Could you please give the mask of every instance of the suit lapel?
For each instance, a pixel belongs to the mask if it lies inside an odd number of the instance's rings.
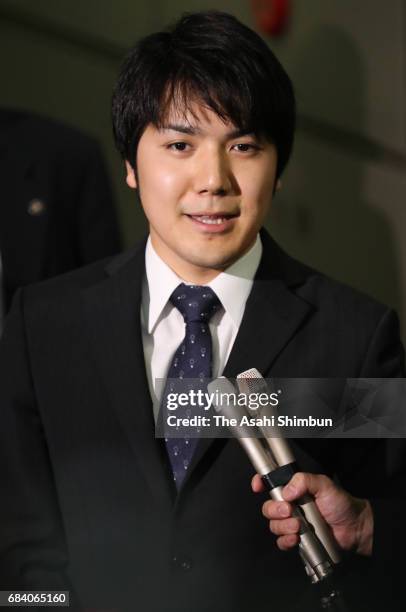
[[[257,280],[254,285],[252,292],[247,303],[242,323],[231,353],[223,374],[224,376],[234,378],[240,373],[248,369],[255,368],[264,376],[269,372],[273,363],[311,310],[310,306],[288,291],[281,281],[275,280]]]
[[[115,259],[107,270],[109,277],[97,285],[85,290],[84,299],[87,322],[92,335],[91,344],[99,372],[107,389],[108,396],[137,459],[146,481],[151,490],[160,503],[170,502],[173,495],[173,484],[170,479],[162,441],[155,438],[152,402],[149,392],[144,360],[140,319],[141,293],[141,285],[144,272],[144,256],[145,244],[143,244],[129,260],[123,263],[128,254]]]
[[[263,230],[261,236],[263,247],[263,253],[246,306],[241,326],[223,374],[227,377],[235,377],[244,370],[255,367],[260,371],[263,376],[267,375],[278,356],[307,317],[311,315],[315,307],[297,295],[293,288],[304,282],[309,273],[308,269],[286,255],[271,238],[268,233]]]
[[[263,247],[263,254],[245,310],[241,325],[223,373],[226,378],[235,378],[240,373],[251,368],[256,368],[264,377],[271,376],[272,365],[303,322],[314,311],[314,306],[304,301],[289,288],[303,281],[308,269],[288,257],[276,244],[266,232],[261,232]],[[213,443],[224,445],[224,441],[202,438],[196,450],[191,466],[191,474]]]

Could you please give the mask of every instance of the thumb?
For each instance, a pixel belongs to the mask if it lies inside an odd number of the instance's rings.
[[[308,473],[298,472],[292,478],[288,484],[283,488],[282,495],[286,501],[293,501],[303,496],[307,493],[310,493],[314,498],[318,498],[322,497],[330,492],[332,486],[334,486],[332,481],[327,476]]]

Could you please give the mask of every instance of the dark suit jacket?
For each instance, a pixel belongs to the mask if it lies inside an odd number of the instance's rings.
[[[0,244],[7,306],[18,287],[59,274],[118,252],[120,247],[117,221],[108,177],[99,146],[94,140],[79,131],[49,119],[19,111],[0,109]]]
[[[140,330],[141,279],[144,273],[144,244],[136,250],[20,291],[10,314],[0,349],[0,482],[2,488],[0,510],[0,588],[58,588],[68,585],[84,606],[162,612],[224,612],[314,609],[303,604],[308,585],[297,553],[281,553],[276,547],[260,508],[267,495],[254,495],[249,488],[253,470],[235,439],[201,440],[182,491],[176,496],[162,442],[154,438],[153,412],[147,384]],[[289,258],[267,235],[263,233],[264,253],[235,343],[224,373],[229,377],[254,366],[266,377],[387,377],[403,375],[403,355],[395,313]],[[362,599],[367,595],[361,579],[374,582],[383,566],[389,569],[403,512],[398,498],[404,497],[403,445],[391,447],[383,440],[302,440],[293,445],[301,469],[336,475],[352,494],[372,498],[376,525],[374,560],[356,559],[347,562]]]

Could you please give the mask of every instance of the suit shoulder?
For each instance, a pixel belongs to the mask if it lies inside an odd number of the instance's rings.
[[[131,260],[135,253],[135,248],[120,254],[101,259],[87,265],[37,283],[26,286],[23,290],[24,298],[24,302],[29,305],[53,303],[69,304],[77,300],[83,291],[96,285],[104,281],[110,276],[110,272],[120,268],[127,262]]]
[[[314,307],[318,310],[335,312],[340,311],[349,313],[360,311],[379,318],[387,311],[388,307],[359,290],[351,287],[342,282],[338,281],[294,258],[289,255],[266,234],[262,236],[265,249],[266,260],[273,269],[273,274],[289,287],[291,291]]]
[[[70,296],[73,298],[82,290],[105,279],[107,275],[105,269],[114,257],[109,257],[65,273],[37,283],[26,286],[23,290],[25,302],[33,302],[66,299]]]
[[[27,303],[31,303],[55,301],[74,300],[85,290],[102,282],[109,277],[117,273],[128,264],[135,260],[140,261],[143,255],[144,243],[140,244],[117,255],[104,258],[77,269],[28,286],[23,289],[24,299]]]
[[[370,316],[374,318],[379,318],[391,308],[358,289],[352,287],[340,281],[334,279],[312,268],[307,268],[306,280],[304,284],[297,288],[297,294],[304,298],[309,300],[317,307],[330,307],[335,310],[339,310],[345,313],[358,312],[363,312],[366,316]]]
[[[403,354],[400,338],[400,329],[398,315],[393,309],[360,291],[330,277],[314,269],[304,266],[306,273],[304,281],[294,289],[296,295],[313,306],[313,331],[321,337],[325,338],[325,342],[334,342],[335,350],[345,355],[348,362],[348,354],[358,355],[364,359],[377,338],[384,352],[388,346],[396,347],[395,351],[397,355]],[[382,370],[372,367],[366,370],[371,377]],[[360,361],[357,371],[362,371]],[[392,371],[401,371],[396,368]]]

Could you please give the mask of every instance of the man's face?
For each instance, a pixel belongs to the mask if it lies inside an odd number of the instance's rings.
[[[181,116],[173,109],[164,128],[158,129],[150,123],[140,138],[136,160],[136,175],[127,161],[127,182],[130,187],[138,188],[143,208],[149,223],[152,243],[159,256],[184,280],[201,284],[209,281],[249,250],[252,245],[268,211],[273,196],[277,159],[276,148],[268,142],[260,141],[252,134],[243,134],[231,123],[222,121],[214,112],[197,103],[193,108],[194,115]]]

